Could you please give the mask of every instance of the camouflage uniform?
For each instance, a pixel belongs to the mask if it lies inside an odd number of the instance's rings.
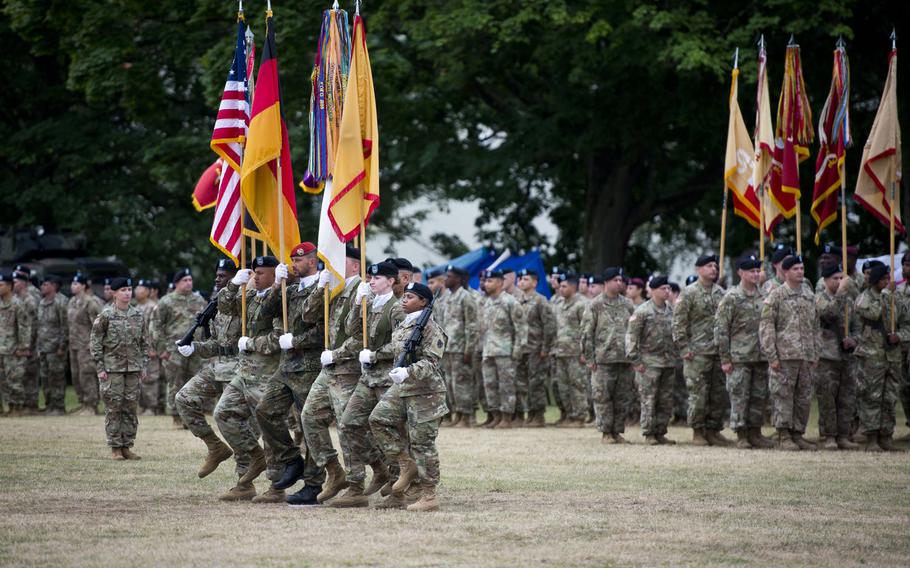
[[[802,435],[805,431],[809,415],[814,374],[813,364],[819,359],[819,322],[815,305],[815,298],[809,286],[805,285],[794,291],[788,284],[774,289],[764,301],[760,323],[760,343],[762,353],[770,363],[780,362],[780,370],[770,369],[770,392],[772,400],[772,425],[779,430],[786,430]]]
[[[89,343],[93,322],[100,312],[102,307],[100,299],[88,291],[70,298],[67,307],[67,313],[69,336],[69,356],[71,376],[79,401],[84,407],[97,410],[99,398],[99,389],[96,369],[90,349]]]
[[[249,339],[246,350],[239,353],[237,365],[227,375],[231,381],[223,389],[222,395],[215,408],[214,418],[223,437],[233,451],[236,463],[236,472],[240,477],[246,472],[259,445],[259,426],[255,418],[255,411],[262,397],[265,381],[278,370],[280,347],[278,341],[282,324],[280,314],[276,314],[266,303],[267,291],[260,294],[249,285],[247,289],[246,332]],[[241,315],[241,294],[239,285],[228,283],[218,295],[218,312],[227,315]]]
[[[708,290],[698,280],[685,288],[673,310],[672,326],[674,342],[681,356],[692,352],[693,358],[684,361],[684,372],[689,393],[688,410],[688,423],[691,428],[718,431],[722,430],[727,401],[723,376],[714,339],[714,321],[716,312],[723,295],[721,288],[714,284]]]
[[[37,410],[39,385],[38,364],[36,345],[38,326],[37,322],[40,294],[30,283],[25,292],[18,296],[23,305],[30,320],[30,327],[32,334],[29,350],[30,354],[26,359],[26,364],[24,380],[25,406]]]
[[[112,448],[132,448],[139,427],[137,415],[140,375],[146,368],[148,360],[148,344],[142,313],[131,305],[125,310],[118,309],[113,303],[105,307],[93,323],[90,342],[92,356],[98,372],[107,372],[107,379],[100,381],[100,392],[105,405],[105,429],[108,446]]]
[[[40,380],[45,390],[45,404],[48,409],[65,410],[65,392],[66,382],[65,371],[69,337],[67,315],[67,299],[60,294],[55,294],[53,301],[43,297],[38,306],[36,347],[38,355]]]
[[[447,384],[447,394],[449,406],[460,414],[473,415],[476,398],[473,364],[464,364],[464,356],[473,356],[477,340],[480,316],[476,297],[467,289],[461,287],[446,297],[441,309],[442,317],[437,319],[443,327],[449,338],[442,364]]]
[[[902,359],[902,366],[901,379],[898,391],[900,401],[904,410],[905,420],[905,425],[910,426],[910,344],[906,343],[901,343]],[[910,282],[905,282],[896,288],[896,300],[903,305],[905,310],[910,311]]]
[[[484,387],[487,403],[492,411],[499,411],[506,415],[512,415],[515,411],[516,402],[515,379],[515,361],[518,357],[519,340],[522,332],[522,318],[521,309],[515,297],[503,292],[497,298],[487,297],[483,313],[486,326],[483,350],[483,369]]]
[[[339,421],[339,426],[344,432],[349,444],[351,454],[348,469],[351,474],[346,478],[350,484],[362,489],[365,479],[365,466],[383,460],[384,454],[374,439],[369,422],[370,415],[381,399],[393,383],[388,373],[394,366],[395,347],[391,342],[393,331],[405,318],[400,303],[393,295],[381,307],[372,307],[372,298],[367,298],[367,307],[368,349],[375,354],[375,363],[367,367],[362,367],[362,374],[353,392]],[[354,319],[353,325],[361,325],[361,310],[358,306],[349,312],[349,320]],[[396,461],[386,458],[387,465],[392,466]]]
[[[488,297],[478,291],[470,288],[469,291],[476,300],[477,308],[477,335],[474,344],[471,365],[474,384],[474,400],[478,402],[485,412],[489,415],[492,410],[487,402],[484,383],[483,370],[483,351],[485,340],[487,323],[484,318],[484,312],[486,308]]]
[[[447,338],[441,327],[431,317],[423,331],[422,341],[409,360],[414,362],[407,366],[409,375],[401,384],[393,385],[386,391],[370,415],[369,423],[376,440],[388,460],[393,460],[407,449],[410,443],[410,453],[417,465],[419,482],[424,487],[436,486],[439,481],[439,460],[436,445],[440,418],[449,411],[445,401],[445,384],[439,365],[445,351]],[[397,359],[404,351],[405,343],[412,333],[416,324],[417,314],[411,314],[411,319],[406,319],[394,330],[388,351]],[[407,429],[407,440],[402,434],[402,428],[405,424]]]
[[[740,284],[730,289],[720,302],[714,325],[714,338],[722,364],[731,364],[733,368],[726,378],[730,401],[730,427],[735,431],[761,427],[764,421],[764,412],[768,396],[768,365],[761,352],[759,337],[759,325],[765,294],[759,289],[749,294]]]
[[[535,290],[526,292],[519,290],[515,296],[522,308],[525,334],[519,341],[519,358],[516,363],[516,392],[517,410],[521,412],[545,411],[547,404],[546,383],[547,358],[553,347],[555,324],[555,317],[546,298]]]
[[[153,314],[156,342],[155,349],[159,354],[167,352],[170,357],[161,361],[167,381],[166,410],[170,413],[176,414],[174,399],[177,393],[191,377],[199,371],[201,364],[198,358],[185,358],[179,355],[176,344],[194,324],[196,314],[205,309],[206,303],[202,297],[193,292],[183,294],[172,292],[160,300]],[[201,333],[197,330],[196,338],[201,340]]]
[[[10,406],[22,407],[25,403],[25,391],[24,386],[26,357],[15,353],[27,351],[30,347],[32,334],[31,322],[23,303],[12,294],[8,300],[0,300],[0,394]]]
[[[833,296],[824,289],[816,294],[816,307],[820,319],[819,356],[819,364],[816,373],[816,394],[818,401],[820,435],[825,437],[846,438],[850,436],[856,405],[855,360],[851,353],[844,352],[842,342],[845,335],[844,323],[846,310],[850,312],[849,337],[858,339],[859,328],[857,319],[853,315],[853,301],[848,288],[846,292],[839,291]]]
[[[149,357],[148,376],[147,380],[140,385],[140,396],[139,405],[142,410],[158,411],[164,406],[160,396],[161,388],[160,382],[161,378],[161,361],[154,349],[157,339],[157,335],[152,333],[151,324],[158,301],[149,299],[144,302],[135,306],[143,313],[145,328],[152,346]]]
[[[857,388],[858,412],[862,429],[867,433],[878,433],[883,436],[892,436],[895,428],[895,413],[901,369],[901,350],[899,345],[888,346],[885,339],[891,328],[891,307],[890,292],[881,293],[873,287],[869,287],[857,299],[855,308],[861,327],[858,345],[855,351],[857,362]],[[904,304],[895,300],[895,332],[899,337],[901,345],[910,342],[910,319]]]
[[[587,304],[582,324],[581,337],[583,353],[588,363],[596,365],[592,375],[592,393],[597,427],[600,432],[607,434],[621,434],[625,428],[625,420],[632,381],[632,370],[626,355],[625,340],[629,319],[634,311],[631,301],[621,295],[614,298],[601,294]]]
[[[629,320],[625,340],[626,354],[633,368],[644,364],[644,372],[636,372],[636,376],[641,404],[640,419],[642,434],[646,436],[662,436],[666,434],[672,408],[672,393],[675,359],[673,348],[672,331],[673,311],[667,302],[661,309],[651,299],[636,307]]]
[[[570,299],[565,299],[555,307],[555,315],[557,322],[557,330],[553,352],[555,359],[555,381],[568,418],[572,420],[583,421],[587,415],[587,392],[585,386],[587,380],[588,370],[580,360],[582,353],[582,322],[587,304],[578,293]]]

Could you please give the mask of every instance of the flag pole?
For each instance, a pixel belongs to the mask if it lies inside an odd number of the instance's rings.
[[[890,250],[890,275],[892,279],[895,269],[895,215],[894,210],[896,186],[896,181],[892,181],[889,200]],[[895,305],[895,292],[890,293],[890,319],[891,333],[894,334],[896,328]]]
[[[360,274],[362,283],[366,281],[366,274],[365,253],[366,241],[365,226],[363,214],[363,199],[364,191],[361,187],[361,199],[359,203],[360,231],[359,239],[360,243]],[[364,296],[361,301],[362,337],[363,349],[368,349],[368,344],[367,311],[367,300]]]
[[[327,350],[330,348],[329,341],[329,316],[330,294],[329,285],[327,284],[324,288],[324,349]],[[322,270],[328,270],[326,267]]]
[[[846,161],[845,156],[847,145],[849,141],[847,137],[849,125],[845,114],[843,129],[838,134],[841,138],[844,148],[844,160],[839,169],[841,188],[841,224],[842,256],[842,267],[844,274],[844,278],[849,278],[848,256],[847,249],[847,219],[846,196]],[[844,81],[841,98],[845,105],[845,108],[849,109],[849,83]],[[844,337],[848,337],[850,324],[849,319],[850,311],[848,302],[844,309],[845,320],[844,323]],[[842,35],[836,43],[836,47],[846,62],[845,49],[845,45]]]
[[[283,149],[280,143],[279,148],[278,155],[276,159],[276,172],[277,176],[276,191],[276,201],[278,212],[279,250],[278,251],[280,262],[285,263],[285,225],[283,200],[284,202],[282,167],[281,160]],[[283,332],[288,333],[287,289],[287,280],[282,278],[281,287],[282,313]],[[271,1],[268,0],[266,15],[267,19],[272,17]],[[279,136],[281,132],[280,118],[279,120]]]
[[[721,226],[719,264],[718,281],[722,283],[724,275],[725,253],[726,227],[728,203],[728,195],[729,191],[726,180],[724,178],[723,203],[722,207]],[[736,75],[738,67],[738,55],[739,49],[736,47],[734,57],[733,81],[736,81]],[[731,85],[731,99],[728,103],[728,108],[732,103],[733,90]]]
[[[759,246],[759,254],[762,265],[764,271],[765,249],[764,213],[764,208],[763,204],[764,198],[764,183],[760,183],[759,186],[758,198],[759,196],[759,231],[760,235]]]

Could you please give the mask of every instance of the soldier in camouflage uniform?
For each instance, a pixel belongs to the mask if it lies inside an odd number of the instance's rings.
[[[814,295],[811,289],[804,281],[804,268],[801,256],[790,255],[781,264],[785,277],[784,284],[774,289],[764,301],[760,323],[760,339],[761,349],[770,366],[770,390],[773,408],[772,423],[777,430],[780,448],[786,450],[813,450],[816,446],[803,438],[809,416],[811,392],[819,356],[819,324]]]
[[[207,446],[207,454],[197,473],[199,478],[203,478],[215,471],[219,464],[232,456],[233,452],[217,435],[205,419],[205,409],[215,405],[222,392],[225,384],[233,378],[237,363],[237,344],[241,334],[241,318],[239,313],[219,311],[210,323],[211,338],[200,341],[192,341],[187,345],[178,345],[178,353],[183,357],[197,357],[201,359],[214,359],[203,366],[199,372],[185,384],[175,396],[175,407],[182,421],[194,436],[202,440]],[[215,300],[222,293],[229,280],[235,276],[237,271],[232,259],[221,259],[216,266],[215,279]]]
[[[516,297],[522,309],[522,318],[526,332],[520,343],[520,357],[516,363],[516,393],[519,413],[528,413],[524,425],[531,427],[545,427],[544,416],[547,404],[546,385],[547,360],[553,347],[555,324],[555,318],[545,297],[536,291],[539,277],[535,271],[528,269],[523,269],[517,272],[518,279],[518,290]]]
[[[816,389],[819,413],[819,432],[824,441],[824,449],[857,449],[857,445],[850,440],[850,436],[855,409],[855,365],[852,353],[857,344],[858,323],[853,314],[854,303],[851,299],[850,288],[856,289],[852,279],[844,275],[842,268],[836,263],[822,269],[821,274],[825,288],[816,294],[816,308],[819,314],[820,326],[819,334],[820,358],[816,376]],[[849,321],[849,327],[845,328],[845,321]]]
[[[898,393],[904,411],[905,421],[905,425],[910,426],[910,344],[902,343],[901,347],[902,353],[902,365],[901,382]],[[910,251],[906,251],[902,257],[901,264],[903,283],[898,286],[895,292],[896,301],[900,302],[906,310],[910,311]],[[899,441],[910,441],[910,433],[899,438]]]
[[[559,425],[565,422],[567,418],[566,409],[560,397],[559,388],[556,379],[556,365],[555,358],[551,353],[547,361],[547,389],[552,395],[555,404],[559,410],[560,415],[554,425]],[[557,331],[556,311],[564,299],[559,292],[559,279],[563,272],[559,267],[552,267],[548,280],[553,292],[549,300],[550,309],[553,316],[551,319],[551,328],[550,333],[555,342]]]
[[[137,308],[143,313],[146,331],[148,335],[151,347],[149,353],[148,379],[140,387],[140,396],[139,405],[143,415],[153,415],[161,408],[161,402],[159,394],[161,390],[161,361],[158,356],[158,352],[154,348],[157,335],[152,333],[151,324],[158,301],[151,298],[151,282],[141,278],[137,283],[134,292]]]
[[[635,309],[629,320],[625,339],[626,355],[635,371],[641,404],[640,419],[642,432],[648,445],[672,445],[676,442],[665,437],[672,409],[672,392],[675,360],[672,332],[673,312],[668,303],[670,289],[667,278],[663,276],[653,276],[650,282],[651,298]]]
[[[108,445],[111,449],[113,460],[137,460],[141,458],[131,451],[138,429],[137,409],[138,411],[139,382],[147,378],[148,344],[142,313],[130,304],[132,297],[132,281],[126,278],[116,278],[111,281],[112,302],[104,308],[94,322],[91,335],[91,351],[98,373],[101,395],[105,405],[105,429]]]
[[[718,258],[714,255],[701,255],[695,263],[698,280],[684,289],[674,309],[673,322],[673,335],[674,341],[684,362],[684,372],[689,393],[688,408],[688,424],[693,430],[693,444],[727,446],[731,443],[720,433],[724,426],[723,422],[727,404],[724,381],[720,366],[717,347],[714,340],[714,321],[718,305],[723,296],[721,288],[714,283],[718,272]]]
[[[718,348],[722,371],[725,373],[731,406],[730,411],[730,426],[737,434],[736,447],[742,449],[773,447],[773,443],[763,437],[761,432],[768,395],[768,382],[767,363],[761,353],[759,338],[759,325],[765,295],[759,287],[761,276],[761,261],[754,256],[746,256],[737,261],[737,271],[741,282],[727,292],[719,304],[714,325],[714,339]]]
[[[558,427],[583,427],[587,412],[587,395],[585,384],[587,377],[586,362],[582,353],[581,333],[584,314],[588,302],[578,292],[578,277],[571,273],[561,274],[559,292],[564,300],[554,307],[557,331],[552,352],[555,359],[554,377],[567,417]]]
[[[388,389],[371,413],[369,420],[374,436],[389,460],[397,460],[400,466],[400,475],[392,487],[392,492],[378,506],[384,508],[401,508],[405,503],[405,493],[415,480],[421,490],[421,496],[417,502],[407,507],[407,511],[422,512],[439,510],[436,488],[439,481],[439,460],[436,444],[440,418],[448,412],[445,400],[445,385],[439,365],[445,351],[447,336],[431,316],[423,329],[421,341],[404,360],[405,366],[393,368],[388,374],[395,384]],[[433,293],[423,284],[413,283],[408,285],[401,302],[405,315],[404,322],[394,330],[389,348],[396,362],[404,354],[406,343],[413,333],[421,314],[431,301]],[[401,433],[406,426],[407,441]]]
[[[910,318],[905,305],[898,301],[893,304],[894,310],[892,318],[892,291],[886,291],[891,280],[889,267],[882,265],[873,267],[869,274],[869,286],[858,298],[855,305],[856,314],[861,324],[861,331],[855,354],[857,358],[857,394],[860,422],[866,438],[865,451],[898,451],[891,443],[895,426],[895,413],[901,369],[901,345],[910,342]]]
[[[201,363],[198,358],[185,358],[178,355],[176,342],[181,339],[193,324],[197,313],[205,308],[205,300],[193,291],[193,278],[190,269],[186,268],[176,272],[173,279],[174,291],[162,298],[154,311],[154,327],[156,335],[155,349],[161,358],[167,382],[166,411],[172,414],[175,426],[183,426],[174,404],[176,394],[192,376],[199,371]],[[202,339],[199,334],[195,339]]]
[[[484,318],[484,312],[488,298],[484,290],[482,274],[479,280],[480,289],[476,290],[468,287],[469,277],[465,276],[462,283],[466,290],[472,295],[477,305],[477,333],[473,348],[473,353],[471,357],[471,372],[474,385],[473,398],[480,406],[486,414],[485,421],[479,425],[485,427],[493,423],[494,416],[486,398],[483,376],[483,351],[485,340],[487,323]]]
[[[782,244],[775,245],[775,247],[770,259],[772,270],[772,275],[762,284],[762,290],[767,296],[776,288],[782,285],[785,279],[783,270],[781,264],[785,258],[796,253],[792,248]]]
[[[485,274],[485,287],[487,294],[483,315],[486,326],[483,350],[483,366],[484,388],[487,402],[494,419],[485,427],[494,428],[511,428],[516,403],[515,384],[515,361],[519,355],[519,340],[523,331],[523,323],[521,309],[514,297],[503,290],[503,273],[498,270],[487,270]]]
[[[9,405],[9,415],[13,417],[22,416],[25,400],[25,391],[24,387],[26,360],[30,353],[32,331],[31,322],[25,307],[13,292],[13,276],[9,273],[0,273],[0,396]]]
[[[629,319],[634,310],[631,301],[620,294],[623,276],[623,268],[611,267],[604,272],[605,285],[603,293],[591,301],[586,307],[582,324],[582,344],[583,354],[592,371],[592,392],[597,428],[602,434],[602,443],[609,444],[626,443],[623,435],[630,388],[632,387],[632,371],[625,349],[625,338]]]
[[[442,315],[436,318],[442,325],[449,338],[442,363],[447,384],[447,391],[453,411],[452,426],[468,428],[474,425],[475,387],[472,363],[480,322],[477,298],[472,292],[464,287],[463,283],[468,274],[467,270],[449,265],[446,272],[445,285],[448,291],[444,304],[439,307],[434,306],[434,316]]]
[[[40,383],[44,386],[47,415],[63,415],[65,411],[65,394],[66,380],[65,373],[68,342],[67,299],[59,292],[60,282],[56,277],[47,276],[42,280],[41,291],[43,297],[38,306],[36,347],[38,355]]]
[[[218,311],[227,315],[240,315],[242,311],[241,286],[251,282],[246,288],[246,334],[237,340],[238,360],[229,383],[225,386],[214,412],[214,418],[223,437],[234,453],[238,483],[218,498],[225,501],[251,500],[257,495],[253,482],[267,467],[266,455],[258,441],[260,431],[255,416],[255,410],[261,400],[265,383],[278,369],[280,348],[278,341],[282,323],[280,313],[276,313],[266,302],[266,296],[275,279],[276,257],[260,256],[252,260],[253,269],[240,269],[218,296]]]
[[[35,295],[36,290],[30,283],[28,270],[21,264],[13,274],[13,284],[14,292],[23,304],[30,319],[30,327],[32,335],[29,351],[29,355],[26,360],[24,389],[25,393],[25,399],[23,414],[28,415],[33,415],[37,413],[39,384],[38,369],[38,361],[36,347],[38,325],[37,320],[38,305],[40,300],[40,294]]]
[[[69,356],[71,376],[81,407],[76,413],[84,415],[99,415],[98,406],[99,396],[97,374],[90,350],[89,341],[93,322],[102,308],[101,300],[92,294],[89,280],[83,274],[75,274],[71,284],[72,295],[68,302],[67,313],[69,336]]]

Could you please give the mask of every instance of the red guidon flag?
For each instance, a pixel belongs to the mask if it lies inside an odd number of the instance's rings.
[[[808,145],[814,140],[811,112],[806,94],[801,65],[799,46],[793,45],[787,47],[784,81],[778,108],[770,192],[772,200],[780,210],[782,215],[789,219],[795,214],[800,197],[799,164],[809,157]]]
[[[290,251],[300,240],[296,211],[296,203],[287,130],[283,114],[273,19],[269,11],[266,18],[267,35],[256,83],[248,134],[241,171],[241,191],[248,213],[273,252],[278,256],[283,247],[284,254],[280,261],[290,264]],[[283,221],[283,234],[278,228]],[[279,221],[279,209],[283,218]]]
[[[767,57],[763,41],[762,41],[759,54],[758,65],[758,75],[756,99],[756,117],[754,133],[754,155],[752,176],[750,182],[750,189],[760,196],[763,207],[764,232],[773,238],[773,230],[783,217],[780,210],[770,197],[770,181],[772,168],[774,143],[767,72]]]

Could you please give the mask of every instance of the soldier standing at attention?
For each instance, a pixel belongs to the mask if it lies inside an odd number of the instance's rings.
[[[605,282],[603,292],[592,300],[586,308],[582,325],[582,342],[583,354],[591,370],[592,394],[597,428],[602,434],[602,444],[621,444],[626,442],[622,435],[625,428],[625,419],[628,406],[629,391],[632,385],[632,372],[625,350],[625,339],[629,319],[634,310],[631,301],[621,295],[623,268],[611,267],[605,270],[603,278]]]
[[[491,428],[511,428],[516,402],[515,377],[515,361],[519,356],[519,341],[522,331],[522,319],[521,308],[513,296],[505,292],[503,287],[504,277],[500,270],[486,270],[484,284],[487,295],[483,314],[486,327],[483,350],[483,373],[485,394],[493,419],[486,427]]]
[[[44,386],[46,411],[47,415],[59,416],[65,414],[65,392],[66,382],[65,373],[68,339],[67,301],[59,292],[60,282],[55,276],[44,276],[41,285],[42,298],[38,305],[36,349],[38,353],[40,383]]]
[[[13,278],[11,273],[0,273],[0,397],[9,407],[9,417],[21,416],[25,400],[24,379],[26,360],[29,355],[32,334],[31,323],[25,307],[13,292]]]
[[[557,323],[557,330],[553,352],[555,359],[555,380],[560,392],[560,398],[565,406],[567,417],[560,427],[584,427],[585,419],[587,415],[587,394],[585,386],[587,375],[586,361],[582,352],[582,322],[588,301],[578,293],[578,277],[570,273],[561,275],[559,292],[563,300],[554,310]]]
[[[161,361],[155,348],[154,338],[150,326],[158,300],[151,299],[151,285],[148,280],[140,279],[134,288],[134,295],[137,308],[143,313],[145,326],[149,339],[150,347],[149,354],[148,379],[140,385],[140,396],[139,405],[143,415],[154,415],[160,406],[159,394],[161,387],[159,383],[161,375]]]
[[[693,444],[727,446],[731,443],[721,434],[726,407],[725,386],[714,338],[714,321],[718,306],[723,296],[721,288],[714,283],[718,273],[718,260],[716,255],[707,254],[699,257],[695,263],[698,280],[685,288],[673,310],[673,338],[684,365],[684,373],[689,393],[688,408],[688,422],[693,431]]]
[[[787,257],[781,264],[785,279],[784,284],[774,289],[764,301],[760,323],[760,340],[762,352],[769,362],[770,372],[770,390],[772,402],[772,422],[778,433],[779,447],[784,450],[811,450],[817,447],[803,438],[808,420],[811,401],[812,384],[819,357],[819,324],[814,295],[809,286],[804,285],[804,268],[801,256],[795,255]]]
[[[93,415],[100,414],[98,409],[99,391],[97,375],[89,344],[93,321],[99,314],[103,304],[91,291],[90,282],[85,275],[78,273],[74,277],[70,287],[72,294],[67,306],[67,314],[69,334],[69,356],[71,376],[81,407],[75,413],[79,415]]]
[[[555,319],[546,298],[536,290],[538,283],[538,275],[534,270],[523,269],[517,272],[519,293],[515,294],[523,311],[523,318],[527,332],[520,346],[520,358],[516,363],[517,402],[520,413],[528,413],[524,425],[530,427],[545,427],[544,416],[547,404],[546,384],[547,362],[554,338]]]
[[[30,320],[30,328],[32,333],[26,365],[24,383],[25,401],[22,410],[23,415],[35,415],[38,411],[38,393],[39,389],[38,362],[36,347],[36,343],[38,327],[37,323],[38,307],[40,296],[31,284],[29,278],[29,273],[26,267],[19,265],[13,275],[13,289],[15,294],[22,303]]]
[[[503,291],[508,294],[514,296],[516,295],[518,291],[516,287],[517,276],[515,270],[510,268],[502,269],[503,279]]]
[[[126,278],[116,278],[111,281],[112,302],[102,310],[93,325],[91,335],[91,350],[97,371],[102,399],[105,403],[105,431],[108,445],[111,449],[113,460],[137,460],[141,458],[131,451],[138,429],[137,413],[140,381],[147,379],[148,345],[142,313],[130,304],[132,297],[132,281]]]
[[[910,343],[902,343],[901,347],[902,355],[901,354],[902,365],[901,382],[899,386],[899,398],[904,409],[905,425],[910,426]],[[900,302],[910,312],[910,251],[906,251],[902,257],[901,262],[901,267],[903,283],[898,286],[896,290],[896,301]],[[910,441],[910,433],[909,433],[898,439],[898,441]]]
[[[767,363],[761,352],[759,337],[759,324],[765,295],[759,287],[761,276],[761,261],[754,256],[744,256],[737,263],[737,272],[741,282],[726,293],[719,305],[714,326],[714,336],[718,349],[722,369],[725,374],[731,406],[730,413],[730,425],[737,435],[736,447],[740,449],[763,448],[773,447],[773,442],[762,437],[761,428],[768,396],[768,384]]]
[[[672,324],[673,312],[668,303],[670,289],[667,277],[654,275],[651,280],[651,298],[636,308],[629,320],[625,340],[626,354],[636,375],[641,405],[640,416],[641,430],[648,445],[675,445],[675,441],[665,438],[672,408],[672,393],[675,359],[672,335]]]
[[[452,426],[468,428],[474,425],[475,393],[472,359],[478,336],[479,317],[477,299],[463,284],[468,275],[467,270],[450,265],[446,269],[445,283],[448,293],[442,308],[442,318],[437,318],[437,322],[441,323],[449,339],[443,359],[441,363],[447,384],[447,395],[452,401]],[[440,308],[434,305],[434,312]]]
[[[768,294],[776,288],[782,285],[785,279],[784,272],[781,265],[784,259],[795,254],[792,248],[779,243],[775,247],[771,257],[772,276],[763,283],[762,288],[764,293]]]
[[[174,401],[176,394],[184,385],[191,378],[199,371],[201,364],[198,358],[186,358],[179,356],[176,344],[194,323],[196,314],[205,308],[205,301],[197,294],[193,292],[193,278],[191,272],[187,267],[176,272],[173,279],[174,291],[162,298],[154,312],[154,328],[157,336],[155,350],[160,354],[167,381],[166,410],[172,414],[174,426],[184,427],[175,407]]]

